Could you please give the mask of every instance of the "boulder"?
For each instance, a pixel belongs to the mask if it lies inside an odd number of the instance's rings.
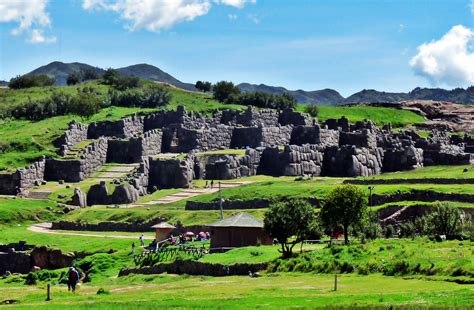
[[[109,197],[108,196],[108,190],[105,181],[101,181],[100,184],[96,184],[90,187],[90,188],[87,194],[87,202],[89,206],[96,205],[104,205],[108,204]]]
[[[139,198],[139,194],[138,190],[133,187],[132,185],[128,184],[124,184],[116,187],[112,195],[111,196],[111,202],[114,204],[126,204],[136,202]]]
[[[86,207],[87,205],[87,198],[86,194],[82,192],[80,188],[75,188],[74,193],[70,202],[68,202],[68,204],[81,207],[82,208]]]

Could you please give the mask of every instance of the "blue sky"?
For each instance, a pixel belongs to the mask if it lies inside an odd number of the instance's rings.
[[[0,79],[9,79],[18,74],[23,74],[52,61],[82,62],[101,67],[120,67],[138,63],[150,63],[186,82],[200,80],[260,83],[296,89],[315,90],[325,88],[334,88],[346,96],[365,88],[389,91],[408,91],[417,86],[464,87],[474,84],[474,56],[472,52],[474,33],[474,4],[467,0],[345,1],[327,0],[58,0],[0,0]],[[417,48],[428,42],[423,52]]]

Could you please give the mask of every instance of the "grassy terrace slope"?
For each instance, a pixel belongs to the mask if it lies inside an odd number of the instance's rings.
[[[54,139],[62,134],[71,120],[78,117],[70,115],[56,117],[36,122],[21,120],[0,120],[0,170],[24,166],[42,155],[55,156],[55,148],[52,143]],[[334,107],[326,106],[320,108],[319,119],[338,118],[344,115],[353,122],[367,118],[372,120],[379,125],[390,122],[395,126],[404,126],[424,121],[422,117],[412,112],[385,108],[365,107]],[[185,91],[174,88],[168,88],[173,96],[172,103],[165,109],[174,109],[179,105],[184,105],[188,111],[208,112],[217,109],[246,109],[242,106],[229,104],[224,105],[212,99],[211,95]],[[0,89],[0,112],[3,107],[25,104],[30,98],[34,100],[46,98],[53,92],[58,91],[71,94],[77,93],[77,86],[51,86],[17,90],[9,89]],[[156,111],[156,109],[149,109],[114,107],[104,109],[89,119],[78,119],[84,123],[106,120],[116,120],[138,112],[144,113]],[[101,96],[106,97],[109,87],[95,82],[87,82],[84,86],[91,86],[97,89]],[[300,105],[297,110],[303,111],[304,106]]]

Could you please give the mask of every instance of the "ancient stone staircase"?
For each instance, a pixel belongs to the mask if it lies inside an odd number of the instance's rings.
[[[146,202],[140,203],[135,203],[128,206],[127,207],[131,208],[135,207],[156,205],[173,203],[179,201],[200,195],[214,193],[219,191],[218,185],[216,185],[212,188],[192,189],[184,189],[177,193],[172,194],[162,197],[158,199]],[[242,182],[221,182],[221,188],[224,189],[236,187],[253,183],[248,181],[244,181]]]
[[[47,200],[49,196],[52,192],[51,191],[39,190],[32,190],[27,194],[27,198],[31,199],[46,200]]]
[[[134,164],[107,164],[106,168],[102,171],[100,172],[96,175],[89,178],[89,179],[93,179],[99,181],[105,181],[124,177],[135,169],[140,165],[136,163],[132,163]]]

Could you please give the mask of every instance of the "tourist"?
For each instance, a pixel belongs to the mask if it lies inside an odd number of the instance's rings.
[[[211,180],[210,187],[211,191],[213,188],[214,184],[214,180]]]
[[[67,283],[68,287],[68,291],[70,291],[75,292],[77,283],[79,282],[80,278],[79,273],[74,267],[70,267],[68,275],[68,281]]]
[[[206,179],[205,188],[208,188],[208,181]]]
[[[142,233],[139,238],[141,245],[141,247],[144,247],[145,246],[144,241],[144,236]]]
[[[132,249],[132,254],[136,253],[135,252],[135,244],[133,241],[131,245]]]

